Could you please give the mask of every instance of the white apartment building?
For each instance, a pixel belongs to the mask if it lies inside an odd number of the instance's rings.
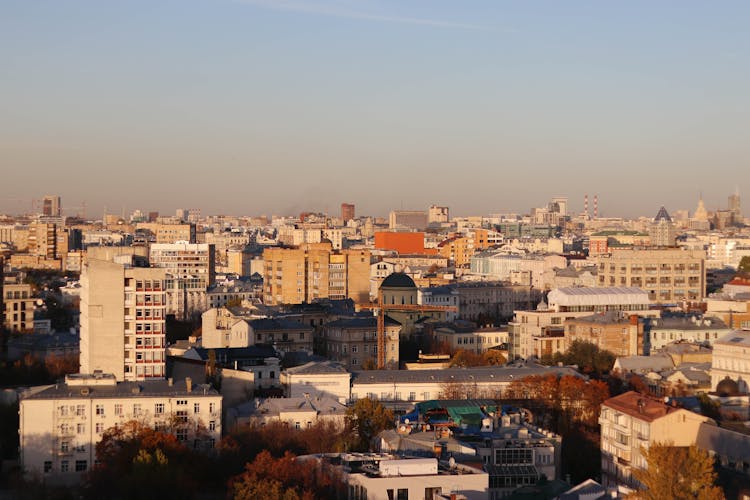
[[[746,395],[750,390],[750,329],[735,330],[717,340],[713,344],[711,375],[711,388],[715,392],[719,383],[727,377],[736,383],[740,392]]]
[[[699,344],[704,343],[710,345],[732,331],[721,319],[707,316],[704,317],[654,318],[647,321],[646,329],[651,352],[661,349],[671,343],[681,341]]]
[[[81,275],[80,327],[80,373],[93,373],[97,371],[114,374],[118,381],[131,381],[165,377],[165,353],[166,339],[165,332],[166,298],[165,285],[166,275],[165,270],[131,266],[132,256],[123,256],[122,263],[99,260],[89,260]]]
[[[167,299],[167,314],[172,314],[181,319],[185,319],[196,313],[201,313],[207,309],[207,289],[215,283],[215,248],[213,244],[197,243],[190,243],[186,241],[179,241],[175,243],[159,243],[151,245],[149,251],[149,261],[151,266],[164,269],[168,272],[166,283]]]
[[[208,385],[193,385],[190,379],[177,382],[171,380],[154,380],[142,382],[117,382],[114,375],[97,373],[89,375],[82,374],[68,375],[63,383],[50,386],[32,388],[22,395],[20,402],[20,461],[24,473],[53,482],[73,484],[96,463],[96,446],[107,429],[138,419],[158,430],[174,433],[178,439],[192,448],[212,448],[221,435],[222,396]]]
[[[701,423],[713,421],[707,417],[687,410],[666,405],[664,402],[631,391],[609,399],[602,404],[599,422],[601,426],[601,443],[602,483],[606,488],[621,486],[635,490],[639,485],[632,474],[634,469],[644,469],[648,466],[641,450],[655,443],[672,442],[673,446],[689,446],[695,443]]]

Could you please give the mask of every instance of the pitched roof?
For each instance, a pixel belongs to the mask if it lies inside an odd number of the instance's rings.
[[[654,220],[656,222],[664,221],[668,222],[672,222],[672,220],[664,206],[662,206],[658,212]]]

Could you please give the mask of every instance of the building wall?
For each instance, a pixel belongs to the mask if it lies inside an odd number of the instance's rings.
[[[9,330],[15,332],[29,332],[33,331],[34,323],[34,312],[36,299],[32,294],[32,286],[29,284],[5,284],[0,291],[5,299],[0,304],[4,304],[4,326]]]
[[[673,249],[622,249],[613,250],[611,254],[597,256],[599,286],[638,287],[647,291],[652,302],[678,302],[684,300],[698,301],[705,297],[706,284],[705,253],[700,251]]]
[[[375,232],[375,248],[381,250],[393,250],[401,254],[421,254],[425,253],[424,242],[424,233],[420,232]]]

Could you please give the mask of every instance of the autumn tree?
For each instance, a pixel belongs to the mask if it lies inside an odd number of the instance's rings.
[[[347,409],[346,416],[347,428],[353,433],[353,449],[359,451],[369,451],[371,440],[382,431],[395,427],[393,411],[386,409],[379,401],[369,398],[364,398],[358,400]]]
[[[737,269],[738,273],[746,275],[750,274],[750,256],[743,256],[740,261]]]
[[[506,357],[499,351],[495,349],[489,349],[482,355],[484,363],[487,365],[497,366],[506,365],[507,361]]]
[[[471,351],[462,349],[458,349],[452,357],[450,365],[452,367],[471,367],[482,366],[486,364],[482,356]]]
[[[634,469],[633,476],[644,486],[631,496],[631,498],[645,500],[662,500],[667,498],[678,500],[688,499],[705,500],[719,500],[724,498],[722,491],[715,483],[717,478],[712,457],[705,451],[698,448],[694,445],[687,447],[675,447],[668,443],[655,443],[647,449],[641,449],[649,466],[645,469]]]

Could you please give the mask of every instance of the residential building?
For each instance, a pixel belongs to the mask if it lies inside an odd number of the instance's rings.
[[[198,244],[185,241],[179,241],[174,243],[151,244],[149,251],[149,260],[152,267],[164,269],[167,273],[166,283],[167,309],[167,314],[173,314],[179,319],[186,319],[196,314],[200,314],[208,308],[207,299],[207,289],[215,283],[215,249],[213,244]]]
[[[417,292],[417,302],[419,305],[434,306],[449,306],[456,309],[450,311],[446,311],[445,317],[447,322],[455,322],[460,316],[460,293],[452,286],[438,286],[423,288],[419,288]]]
[[[21,396],[19,413],[20,459],[21,468],[28,476],[47,481],[68,484],[77,483],[96,463],[96,446],[107,429],[137,420],[160,430],[173,433],[180,442],[197,449],[211,449],[221,436],[222,397],[209,385],[199,384],[193,385],[192,381],[153,380],[141,382],[117,382],[114,375],[98,373],[67,375],[64,383],[30,389]]]
[[[649,227],[649,234],[651,242],[651,245],[661,247],[674,247],[675,245],[677,233],[674,223],[664,207],[662,205],[654,220]]]
[[[422,255],[430,253],[435,254],[435,249],[425,249],[425,234],[422,232],[405,232],[379,231],[374,233],[374,245],[376,250],[391,250],[396,251],[399,255],[406,254]]]
[[[377,364],[377,317],[342,318],[328,323],[323,326],[320,333],[320,343],[323,348],[321,354],[349,369],[359,369],[368,359]],[[398,367],[399,359],[399,335],[402,325],[386,316],[385,325],[386,352],[385,359],[386,366]]]
[[[3,300],[0,304],[4,309],[4,327],[12,332],[29,332],[33,331],[34,323],[34,316],[35,304],[37,299],[33,294],[32,285],[23,283],[6,283],[0,288],[0,292],[3,296]]]
[[[715,392],[719,384],[727,378],[736,383],[740,393],[745,394],[750,393],[750,329],[744,329],[735,330],[713,342],[713,351],[711,371],[711,387]]]
[[[133,266],[138,260],[124,255],[118,262],[91,260],[85,265],[81,277],[80,321],[81,351],[80,359],[81,373],[92,373],[96,371],[113,374],[119,382],[165,377],[165,362],[166,272],[162,269]]]
[[[567,346],[576,341],[581,341],[595,344],[599,349],[609,351],[618,356],[644,355],[644,323],[635,315],[629,315],[620,311],[608,311],[564,321],[565,339]]]
[[[664,248],[662,249],[613,249],[610,254],[597,256],[596,260],[598,267],[598,285],[602,287],[637,287],[646,290],[651,301],[657,303],[668,303],[686,301],[701,301],[706,295],[705,253],[701,251]]]
[[[42,213],[44,216],[59,217],[62,215],[61,202],[61,197],[57,195],[48,195],[43,198],[42,203]]]
[[[146,230],[150,232],[153,237],[153,241],[158,244],[165,243],[175,243],[179,241],[185,241],[189,243],[196,243],[196,226],[192,223],[171,223],[167,224],[161,223],[144,222],[136,224],[136,230]]]
[[[351,375],[341,363],[330,361],[311,361],[306,364],[290,368],[282,371],[280,380],[284,388],[285,397],[294,398],[304,397],[306,393],[316,398],[319,394],[325,396],[330,396],[343,403],[347,403],[351,397]]]
[[[345,421],[347,406],[335,398],[321,394],[313,395],[307,393],[301,397],[285,398],[257,398],[232,409],[227,412],[228,427],[248,425],[264,425],[276,422],[285,423],[291,429],[305,429],[322,422],[333,424],[343,428]]]
[[[522,309],[529,309],[541,299],[541,292],[528,286],[511,285],[506,282],[491,281],[471,282],[458,282],[453,288],[458,292],[460,319],[484,323],[493,323],[498,324],[513,318],[514,311]]]
[[[449,214],[449,207],[445,206],[441,206],[431,205],[428,210],[428,224],[440,224],[449,222],[450,219]]]
[[[662,400],[657,400],[635,392],[631,391],[607,400],[602,404],[599,421],[601,428],[601,438],[602,484],[607,487],[623,486],[630,489],[637,489],[640,485],[632,474],[634,470],[648,468],[647,464],[643,451],[655,443],[670,443],[674,446],[689,446],[695,444],[700,426],[705,422],[714,422],[708,418],[687,410],[665,404]]]
[[[509,339],[508,327],[492,327],[478,328],[470,323],[456,322],[456,323],[444,325],[436,325],[433,335],[436,342],[450,351],[464,350],[479,354],[483,353],[490,349],[498,348],[500,346],[507,346]]]
[[[732,331],[722,320],[716,317],[704,316],[680,316],[674,317],[651,318],[645,322],[645,332],[651,352],[661,349],[674,342],[686,342],[711,345],[717,340]]]
[[[306,244],[299,248],[266,248],[263,255],[265,269],[263,278],[264,288],[263,300],[266,305],[297,304],[323,298],[340,299],[349,298],[358,303],[369,302],[370,254],[369,250],[345,250],[334,252],[330,243]]]
[[[341,218],[344,225],[349,221],[355,218],[355,205],[348,203],[341,203]]]

